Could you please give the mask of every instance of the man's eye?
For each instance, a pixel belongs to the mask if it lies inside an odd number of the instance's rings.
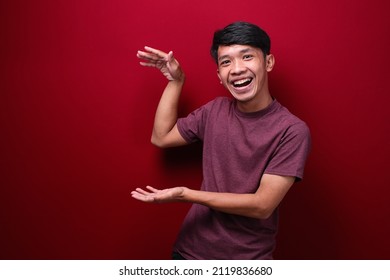
[[[252,55],[244,55],[243,59],[244,58],[246,60],[250,59],[254,56]]]
[[[225,66],[229,64],[230,62],[230,60],[224,60],[220,62],[220,66]]]

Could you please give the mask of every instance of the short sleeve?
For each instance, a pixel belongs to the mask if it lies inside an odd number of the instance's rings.
[[[177,119],[177,126],[178,130],[181,135],[188,143],[192,143],[203,140],[205,127],[206,125],[207,119],[210,103],[197,109],[190,113],[187,117]]]
[[[288,127],[284,133],[267,166],[264,173],[285,176],[295,176],[297,181],[303,179],[304,169],[307,157],[311,148],[311,138],[308,126],[303,122],[298,122]]]

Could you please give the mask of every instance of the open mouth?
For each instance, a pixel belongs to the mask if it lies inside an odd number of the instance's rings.
[[[253,78],[247,78],[239,80],[233,82],[232,85],[237,88],[241,88],[246,86],[250,84],[252,82]]]

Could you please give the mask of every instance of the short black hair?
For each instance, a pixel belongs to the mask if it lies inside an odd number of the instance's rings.
[[[219,46],[226,46],[238,44],[239,45],[247,45],[261,49],[264,55],[270,54],[270,50],[271,44],[270,38],[266,32],[258,26],[248,22],[238,21],[228,25],[222,29],[215,31],[212,45],[210,51],[211,55],[217,64],[218,62],[218,50]]]

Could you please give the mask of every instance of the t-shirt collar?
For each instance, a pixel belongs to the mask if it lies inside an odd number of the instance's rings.
[[[256,118],[261,117],[276,109],[279,105],[279,103],[273,96],[272,98],[273,100],[272,101],[267,107],[261,110],[253,112],[243,112],[238,109],[236,99],[234,102],[234,108],[235,114],[239,116],[240,117],[252,118]]]

